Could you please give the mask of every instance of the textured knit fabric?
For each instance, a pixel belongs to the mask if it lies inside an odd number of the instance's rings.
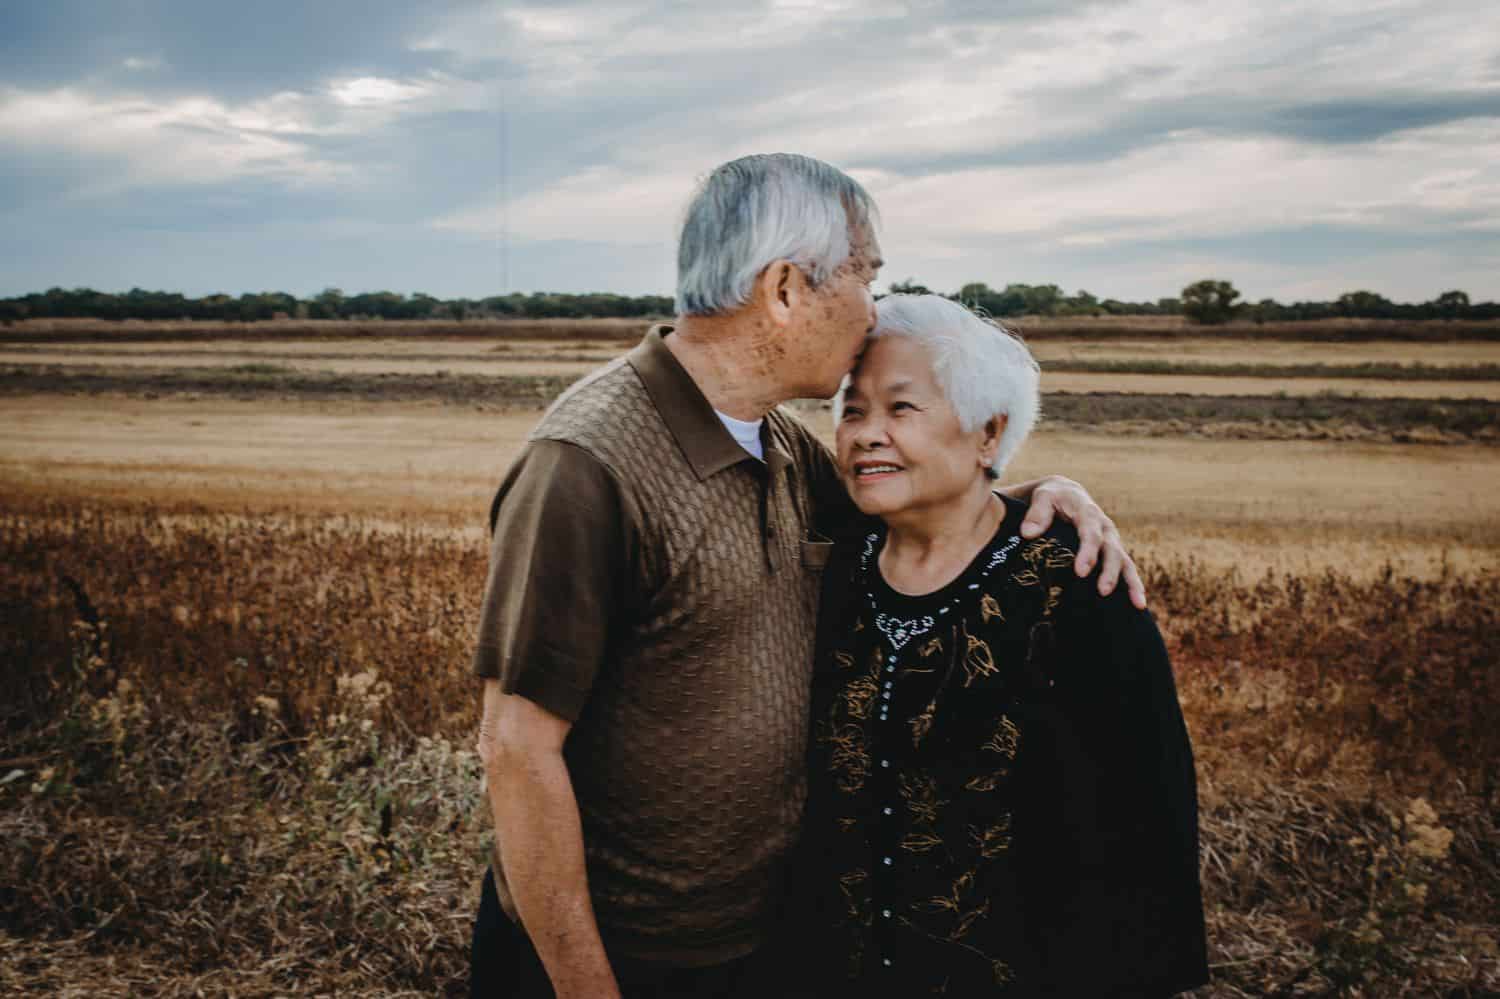
[[[837,480],[827,451],[793,416],[777,409],[765,418],[765,463],[754,460],[732,439],[656,330],[631,354],[588,377],[563,395],[536,427],[520,473],[509,477],[494,506],[495,537],[475,670],[575,722],[564,749],[582,819],[590,890],[605,945],[615,955],[687,966],[715,964],[748,954],[762,943],[804,802],[806,729],[812,652],[821,573],[831,546],[811,533],[816,498]]]
[[[885,534],[877,530],[831,568],[815,685],[811,793],[802,880],[812,886],[813,921],[829,933],[821,952],[838,956],[833,974],[893,995],[1162,997],[1206,981],[1204,929],[1197,864],[1196,795],[1191,751],[1164,649],[1150,616],[1130,607],[1123,593],[1104,599],[1072,570],[1077,538],[1064,526],[1028,543],[1018,535],[1025,508],[1007,500],[1007,514],[994,538],[955,582],[925,597],[899,595],[881,580],[877,559]]]

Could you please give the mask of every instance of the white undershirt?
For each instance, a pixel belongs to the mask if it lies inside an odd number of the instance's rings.
[[[760,434],[764,418],[751,422],[741,421],[715,409],[715,413],[728,431],[741,447],[757,459],[764,462],[764,452]]]

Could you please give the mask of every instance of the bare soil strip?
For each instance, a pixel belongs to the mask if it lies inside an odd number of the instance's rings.
[[[137,320],[42,319],[21,321],[0,327],[0,343],[210,341],[230,339],[278,340],[372,339],[402,336],[432,336],[459,339],[634,340],[659,317],[590,319],[404,320],[313,320],[283,319],[245,323]],[[1020,330],[1028,339],[1194,339],[1357,343],[1375,341],[1399,341],[1413,343],[1470,342],[1500,342],[1500,321],[1388,320],[1358,320],[1346,319],[1258,323],[1238,322],[1215,327],[1194,326],[1180,316],[1056,317],[1007,317],[1006,324]]]
[[[1500,381],[1423,381],[1352,378],[1289,378],[1281,380],[1258,377],[1181,374],[1128,374],[1059,372],[1043,364],[1042,387],[1045,392],[1231,396],[1342,396],[1375,399],[1484,399],[1500,401]]]
[[[221,369],[241,372],[258,370],[263,373],[294,372],[330,374],[434,374],[441,372],[472,375],[501,376],[516,374],[570,374],[575,377],[592,370],[618,354],[573,356],[536,353],[516,354],[445,355],[437,354],[392,355],[228,353],[209,350],[136,354],[108,357],[101,353],[68,353],[53,351],[26,354],[0,349],[0,365],[44,366],[92,371],[126,370]]]
[[[204,340],[187,337],[175,341],[46,343],[19,343],[0,346],[0,356],[44,354],[78,362],[98,358],[141,357],[219,356],[224,362],[292,358],[429,360],[607,360],[630,348],[632,340],[616,338],[561,341],[498,335],[451,338],[435,333],[415,332],[405,335],[331,339],[258,339],[245,337]],[[1100,339],[1092,337],[1046,338],[1029,342],[1034,355],[1045,365],[1065,361],[1127,361],[1229,365],[1326,365],[1352,369],[1371,363],[1439,368],[1500,365],[1500,342],[1285,342],[1185,335],[1176,339]],[[18,362],[36,358],[14,356]]]
[[[129,367],[191,367],[222,366],[232,361],[273,363],[298,370],[377,371],[383,370],[428,371],[457,369],[471,373],[533,373],[582,371],[620,354],[619,345],[589,345],[590,349],[571,347],[523,350],[497,349],[505,344],[477,351],[478,344],[446,351],[331,350],[289,345],[280,350],[240,350],[193,347],[166,348],[150,346],[133,349],[92,345],[52,348],[27,345],[0,347],[0,363],[67,365],[79,363]],[[1172,376],[1203,376],[1221,378],[1364,380],[1395,382],[1500,382],[1500,363],[1436,364],[1421,362],[1369,361],[1341,364],[1319,362],[1285,363],[1218,362],[1141,357],[1107,358],[1054,357],[1043,351],[1042,362],[1047,373]]]
[[[1406,443],[1455,443],[1467,441],[1500,445],[1500,402],[1486,399],[1390,399],[1329,395],[1196,395],[1138,392],[1048,392],[1043,399],[1048,420],[1081,429],[1177,436],[1194,434],[1251,439],[1352,439]],[[507,409],[543,407],[573,381],[576,375],[520,374],[489,377],[438,372],[427,374],[302,372],[275,365],[255,364],[231,368],[110,370],[81,366],[53,367],[21,365],[0,366],[0,395],[68,394],[77,395],[117,394],[143,396],[176,395],[310,400],[427,401]]]
[[[1347,379],[1485,381],[1500,379],[1500,364],[1440,365],[1374,362],[1352,365],[1340,365],[1319,363],[1291,364],[1215,363],[1137,359],[1105,360],[1080,360],[1066,359],[1043,362],[1046,370],[1056,372],[1213,376],[1218,377]]]

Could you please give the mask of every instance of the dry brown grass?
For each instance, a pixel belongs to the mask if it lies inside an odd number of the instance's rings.
[[[464,995],[468,922],[488,835],[471,743],[477,692],[467,670],[486,547],[481,526],[490,495],[537,416],[428,403],[17,396],[0,399],[0,684],[0,837],[0,993],[75,995]],[[1106,437],[1052,429],[1036,434],[1012,472],[1019,478],[1061,469],[1086,482],[1130,536],[1172,651],[1200,763],[1205,878],[1215,983],[1201,995],[1488,995],[1500,990],[1500,730],[1500,620],[1500,448]]]
[[[477,690],[466,666],[484,568],[484,540],[297,513],[161,511],[150,506],[29,500],[9,494],[0,517],[0,678],[9,693],[0,714],[6,781],[1,787],[0,989],[86,995],[462,994],[466,936],[486,835],[471,739]],[[1229,575],[1174,557],[1149,565],[1150,593],[1172,651],[1201,769],[1205,877],[1215,982],[1203,996],[1481,994],[1500,988],[1500,728],[1500,663],[1493,636],[1500,621],[1500,577],[1484,570],[1417,581],[1395,574]]]

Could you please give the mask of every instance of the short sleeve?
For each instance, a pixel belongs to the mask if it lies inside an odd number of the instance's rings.
[[[478,676],[499,678],[503,692],[520,695],[571,723],[581,712],[609,647],[612,621],[634,553],[632,532],[618,481],[596,458],[574,445],[552,440],[532,441],[513,465],[497,493],[491,511],[492,541],[488,574],[482,605],[473,669]]]

